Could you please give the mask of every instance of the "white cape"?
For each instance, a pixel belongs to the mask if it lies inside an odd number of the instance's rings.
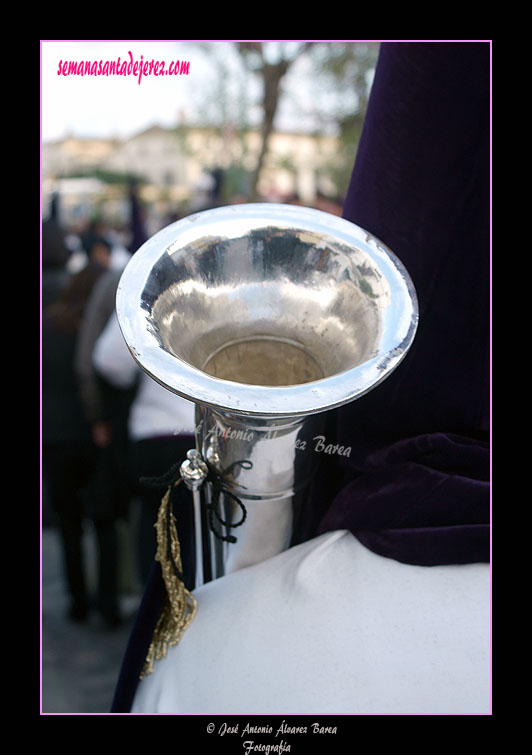
[[[181,640],[155,667],[154,672],[139,683],[131,713],[225,714],[489,714],[490,710],[490,572],[488,564],[424,567],[408,565],[373,554],[348,532],[335,530],[196,589],[198,613]]]

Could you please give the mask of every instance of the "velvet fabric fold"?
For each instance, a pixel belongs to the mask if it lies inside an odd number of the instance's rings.
[[[110,710],[111,713],[130,713],[136,691],[152,639],[154,631],[165,601],[166,591],[160,564],[154,560],[144,591],[123,659]]]
[[[367,547],[381,555],[406,563],[428,566],[490,561],[489,501],[489,449],[468,439],[446,434],[432,434],[404,440],[368,456],[365,470],[345,485],[336,497],[318,527],[318,533],[347,528]]]
[[[323,460],[321,479],[312,488],[293,541],[300,542],[316,532],[347,528],[376,553],[409,563],[427,565],[489,561],[490,551],[490,457],[489,453],[490,399],[490,52],[489,43],[398,43],[382,44],[360,144],[342,215],[375,235],[400,258],[412,278],[419,301],[419,326],[413,345],[398,369],[370,393],[329,415],[330,443],[350,448],[349,458]]]

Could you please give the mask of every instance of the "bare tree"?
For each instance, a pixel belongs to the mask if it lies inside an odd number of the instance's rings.
[[[250,200],[256,200],[258,192],[258,181],[268,150],[269,139],[272,132],[281,94],[281,83],[290,67],[299,56],[310,48],[311,43],[303,43],[294,48],[294,44],[284,47],[279,44],[280,57],[273,62],[267,60],[264,43],[260,42],[238,42],[237,48],[246,66],[261,78],[263,89],[263,97],[262,101],[263,115],[261,130],[261,143],[258,158],[250,183]]]
[[[245,193],[252,202],[258,200],[260,176],[267,161],[271,136],[276,126],[275,121],[281,107],[288,106],[297,116],[298,122],[312,124],[313,134],[335,134],[339,139],[339,150],[335,158],[325,157],[320,172],[327,185],[335,185],[341,195],[350,174],[364,118],[371,80],[371,74],[375,66],[379,45],[375,43],[353,42],[305,42],[297,41],[242,41],[234,43],[196,43],[206,55],[212,55],[215,63],[212,67],[216,77],[208,94],[203,100],[206,120],[223,135],[227,132],[239,138],[241,153],[229,170],[239,177],[237,183],[243,184],[242,175],[245,171],[250,143],[246,138],[254,122],[258,122],[260,141],[258,153],[253,159],[253,169],[247,176]],[[257,119],[253,116],[252,99],[261,113]],[[231,46],[236,53],[236,61],[227,52],[226,44]],[[285,89],[291,93],[290,101],[283,99]],[[229,156],[226,149],[220,162],[227,162]],[[250,76],[259,87],[251,86]]]
[[[315,101],[316,109],[314,113],[315,120],[325,131],[333,124],[339,140],[338,152],[335,159],[330,163],[326,172],[341,194],[347,189],[361,134],[380,46],[377,42],[316,42],[312,48],[313,77],[327,93],[329,103],[325,108],[317,95]]]

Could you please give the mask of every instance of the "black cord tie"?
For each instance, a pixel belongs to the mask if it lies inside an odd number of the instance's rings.
[[[224,486],[224,476],[231,473],[234,467],[239,466],[245,469],[250,469],[254,466],[250,460],[240,460],[233,463],[222,472],[221,476],[208,464],[209,474],[206,480],[211,483],[213,490],[213,495],[212,502],[206,506],[209,527],[217,539],[226,542],[233,543],[237,543],[237,538],[232,535],[224,535],[217,530],[215,526],[214,519],[216,518],[221,525],[230,528],[235,528],[240,526],[245,522],[247,515],[247,511],[241,500]],[[242,513],[241,519],[237,522],[229,522],[222,518],[219,512],[219,502],[221,494],[230,498],[238,505]]]
[[[177,462],[170,467],[164,474],[158,477],[139,477],[139,483],[143,486],[156,489],[158,488],[165,489],[172,485],[181,479],[180,472],[181,462]]]
[[[172,493],[174,488],[183,481],[180,472],[181,464],[174,464],[164,475],[154,478],[140,477],[140,483],[150,488],[167,488],[162,499],[155,527],[157,531],[157,548],[155,559],[160,563],[162,576],[166,590],[166,598],[154,631],[141,676],[141,678],[153,671],[155,661],[165,656],[169,648],[177,644],[196,614],[197,604],[195,597],[186,589],[183,576],[179,541],[175,518],[173,514]],[[249,469],[253,467],[250,461],[238,461],[230,465],[220,476],[211,466],[207,465],[208,473],[204,481],[209,480],[214,488],[213,501],[207,508],[209,525],[215,537],[230,542],[237,542],[233,536],[224,536],[215,529],[214,518],[218,519],[221,524],[230,528],[244,524],[247,512],[240,500],[224,487],[222,475],[230,473],[236,465]],[[242,511],[242,516],[239,522],[233,523],[225,522],[217,510],[220,494],[228,496],[239,505]]]
[[[213,497],[211,503],[206,505],[207,517],[209,528],[217,539],[231,543],[237,542],[237,538],[232,535],[223,535],[216,527],[215,520],[223,526],[232,529],[240,526],[245,522],[247,515],[246,509],[241,500],[224,486],[224,477],[232,472],[236,466],[246,469],[250,469],[254,466],[250,460],[240,460],[232,463],[220,474],[207,462],[209,472],[203,484],[210,481],[213,491]],[[181,461],[170,467],[161,477],[141,477],[139,481],[142,485],[152,488],[164,488],[173,487],[181,482],[180,470]],[[228,497],[239,507],[242,513],[240,520],[236,522],[226,521],[219,512],[219,503],[221,494]],[[174,564],[169,550],[169,556],[177,576],[182,577]],[[170,509],[167,513],[167,528],[170,529]]]

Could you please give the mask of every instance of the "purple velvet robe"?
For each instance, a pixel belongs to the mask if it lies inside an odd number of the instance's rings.
[[[403,562],[425,565],[489,561],[490,549],[490,455],[489,448],[490,410],[490,47],[489,43],[383,43],[358,152],[344,208],[344,217],[374,234],[397,254],[411,275],[419,299],[419,327],[411,350],[393,374],[366,396],[336,411],[331,426],[339,444],[351,447],[351,454],[329,464],[328,478],[337,475],[336,489],[328,494],[323,485],[313,493],[320,506],[318,533],[346,527],[370,549]]]

